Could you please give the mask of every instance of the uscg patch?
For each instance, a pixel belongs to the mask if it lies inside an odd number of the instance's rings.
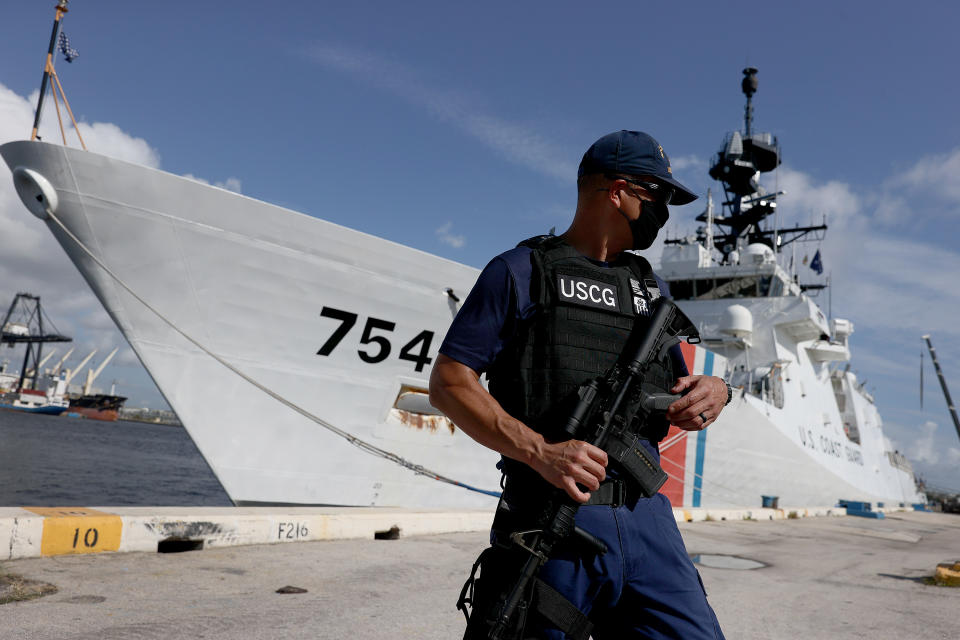
[[[638,280],[631,278],[630,282],[633,295],[633,310],[636,315],[648,316],[651,312],[649,294]]]
[[[559,300],[567,303],[596,308],[608,311],[618,312],[620,308],[617,293],[617,286],[615,285],[580,276],[567,275],[557,273],[557,285]]]

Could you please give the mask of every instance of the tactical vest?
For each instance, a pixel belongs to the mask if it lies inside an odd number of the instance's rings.
[[[553,430],[562,427],[564,418],[576,403],[576,392],[581,384],[608,371],[617,358],[638,316],[649,316],[652,302],[661,294],[649,262],[635,254],[624,252],[609,267],[597,266],[557,236],[541,236],[519,243],[532,249],[531,298],[538,308],[531,318],[521,323],[515,340],[502,351],[487,372],[490,393],[508,413],[549,438],[563,439]],[[653,366],[645,382],[668,390],[675,381],[674,368],[668,357],[658,366]],[[669,426],[662,419],[660,424],[646,426],[644,436],[654,442],[661,440]]]

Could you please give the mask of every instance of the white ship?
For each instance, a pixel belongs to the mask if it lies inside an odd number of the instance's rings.
[[[493,508],[493,495],[498,489],[497,455],[478,445],[430,407],[426,394],[430,368],[449,323],[479,273],[474,268],[193,180],[81,150],[37,141],[20,141],[0,147],[25,207],[46,223],[145,366],[232,500],[239,505],[264,503]],[[832,505],[839,499],[904,503],[921,502],[909,463],[889,449],[875,405],[845,368],[851,324],[838,320],[829,327],[821,310],[791,279],[750,227],[718,264],[707,238],[666,247],[661,274],[681,293],[686,281],[693,294],[679,304],[701,326],[710,350],[683,345],[692,370],[727,377],[741,389],[719,420],[706,431],[689,435],[674,430],[663,444],[665,469],[672,477],[664,489],[676,506],[759,506],[761,495],[778,496],[781,505]],[[710,281],[719,293],[706,299],[697,283]],[[739,214],[760,203],[746,195],[739,199]],[[759,150],[761,137],[746,135],[739,143]]]
[[[777,170],[781,160],[778,142],[771,134],[752,132],[752,96],[757,88],[756,68],[746,68],[742,85],[747,100],[744,131],[729,133],[711,165],[710,175],[721,183],[725,198],[722,211],[716,215],[710,194],[696,237],[667,239],[658,273],[670,283],[672,297],[699,326],[708,360],[724,356],[723,370],[713,370],[741,391],[714,426],[686,438],[686,451],[663,454],[685,468],[684,482],[673,484],[674,497],[691,506],[714,506],[726,503],[754,504],[761,496],[777,496],[788,504],[828,504],[839,498],[895,505],[922,502],[910,463],[889,444],[874,400],[850,370],[852,321],[827,317],[806,291],[826,288],[821,284],[799,284],[797,273],[786,270],[777,256],[791,243],[807,239],[821,240],[827,225],[781,228],[769,224],[781,193],[768,193],[759,183],[760,174]],[[821,270],[818,251],[810,267]]]

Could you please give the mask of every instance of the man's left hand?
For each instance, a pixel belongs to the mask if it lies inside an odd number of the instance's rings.
[[[676,401],[668,408],[666,416],[672,424],[684,430],[693,431],[701,430],[716,420],[726,403],[728,394],[726,385],[721,378],[713,376],[693,375],[679,378],[670,392],[675,394],[687,391],[686,395]]]

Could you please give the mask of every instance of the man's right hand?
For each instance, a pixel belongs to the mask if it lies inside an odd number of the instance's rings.
[[[555,443],[548,442],[539,434],[508,414],[479,382],[479,374],[461,363],[440,353],[435,363],[430,377],[430,402],[444,413],[463,431],[480,444],[518,461],[528,464],[552,485],[562,489],[575,501],[583,503],[589,500],[589,491],[596,490],[605,476],[605,468],[609,459],[604,451],[583,441],[573,440]],[[582,492],[578,483],[587,490]]]
[[[565,490],[572,499],[580,503],[586,503],[590,497],[589,492],[597,489],[606,476],[605,468],[608,463],[607,453],[588,443],[577,440],[569,440],[564,442],[554,443],[543,442],[541,451],[531,466],[552,485]],[[581,490],[578,484],[585,488],[587,492]]]

